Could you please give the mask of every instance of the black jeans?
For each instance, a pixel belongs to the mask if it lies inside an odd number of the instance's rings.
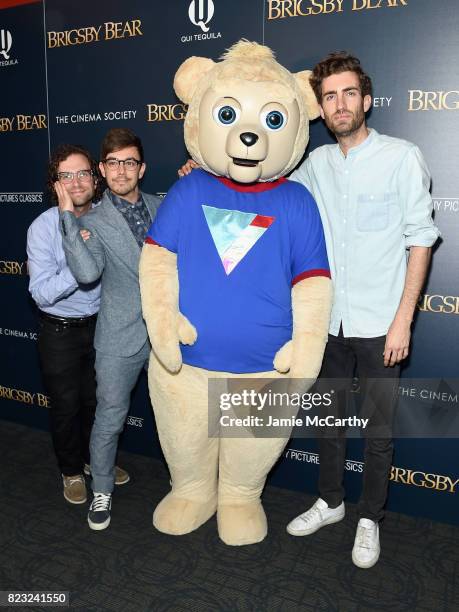
[[[83,463],[90,463],[89,454],[89,441],[96,408],[96,383],[94,365],[95,361],[94,338],[96,319],[92,318],[84,327],[70,327],[44,319],[40,319],[40,330],[38,340],[38,348],[44,383],[51,400],[51,405],[49,413],[52,439],[59,467],[63,475],[69,476],[83,473]]]
[[[349,416],[348,405],[353,377],[358,373],[360,385],[361,407],[359,418],[369,418],[369,427],[362,433],[365,439],[363,487],[357,510],[361,518],[367,518],[377,522],[383,518],[393,451],[391,432],[397,393],[400,366],[384,367],[383,354],[385,343],[385,336],[372,338],[344,338],[340,329],[340,336],[329,335],[318,385],[327,385],[326,379],[339,379],[335,408],[328,413],[337,416]],[[346,448],[346,428],[336,428],[332,433],[323,431],[319,437],[319,489],[321,498],[332,508],[336,507],[344,500],[343,478]]]

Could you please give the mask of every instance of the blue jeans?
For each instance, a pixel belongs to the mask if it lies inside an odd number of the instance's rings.
[[[131,393],[143,368],[147,366],[150,352],[150,346],[148,340],[139,352],[129,357],[121,357],[105,354],[97,350],[95,363],[97,386],[97,408],[90,443],[92,486],[94,492],[109,494],[113,491],[115,479],[115,473],[114,469],[119,436],[123,429],[129,410]]]

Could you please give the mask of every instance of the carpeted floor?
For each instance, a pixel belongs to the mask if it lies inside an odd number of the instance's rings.
[[[131,482],[115,491],[111,526],[106,531],[92,532],[86,522],[87,504],[73,507],[64,500],[48,434],[0,420],[0,449],[2,460],[0,483],[0,590],[29,590],[70,591],[70,610],[141,612],[288,612],[292,611],[337,612],[459,612],[459,528],[388,512],[381,531],[382,554],[379,563],[370,570],[360,570],[352,564],[351,553],[356,522],[355,507],[349,503],[345,520],[304,538],[290,537],[285,530],[286,523],[314,501],[310,496],[272,487],[265,490],[264,501],[270,529],[267,539],[262,544],[239,548],[226,547],[218,538],[215,517],[193,534],[177,538],[160,534],[151,525],[152,510],[169,488],[167,472],[160,461],[128,453],[121,453],[119,463],[131,473]],[[28,607],[11,609],[38,610],[58,608]]]

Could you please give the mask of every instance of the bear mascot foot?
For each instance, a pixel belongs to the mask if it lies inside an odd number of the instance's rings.
[[[217,506],[217,499],[216,495],[210,499],[207,503],[203,503],[177,496],[171,492],[158,504],[153,514],[153,525],[160,531],[172,535],[183,535],[192,532],[203,524],[215,514]]]
[[[235,546],[254,544],[262,541],[267,536],[267,519],[260,500],[242,505],[219,505],[217,516],[219,537],[225,544]]]

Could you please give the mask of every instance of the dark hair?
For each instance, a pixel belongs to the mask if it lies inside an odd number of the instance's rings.
[[[56,204],[58,200],[57,195],[54,188],[54,184],[58,179],[57,175],[59,164],[64,161],[70,156],[75,154],[84,156],[87,159],[96,182],[95,189],[94,202],[100,201],[102,194],[102,183],[98,168],[97,162],[92,157],[89,151],[79,145],[67,144],[60,144],[54,151],[49,159],[47,173],[47,187],[51,200]]]
[[[142,143],[139,137],[131,130],[127,128],[113,128],[108,131],[103,140],[101,146],[101,161],[105,160],[108,154],[115,152],[128,147],[136,147],[139,153],[140,159],[143,163],[144,159],[144,153]]]
[[[360,85],[360,91],[363,98],[367,95],[372,95],[372,85],[371,78],[365,73],[361,67],[359,59],[345,51],[331,53],[315,66],[310,77],[310,83],[314,91],[316,97],[319,104],[322,102],[322,83],[324,79],[332,75],[348,71],[356,73],[359,79]]]

